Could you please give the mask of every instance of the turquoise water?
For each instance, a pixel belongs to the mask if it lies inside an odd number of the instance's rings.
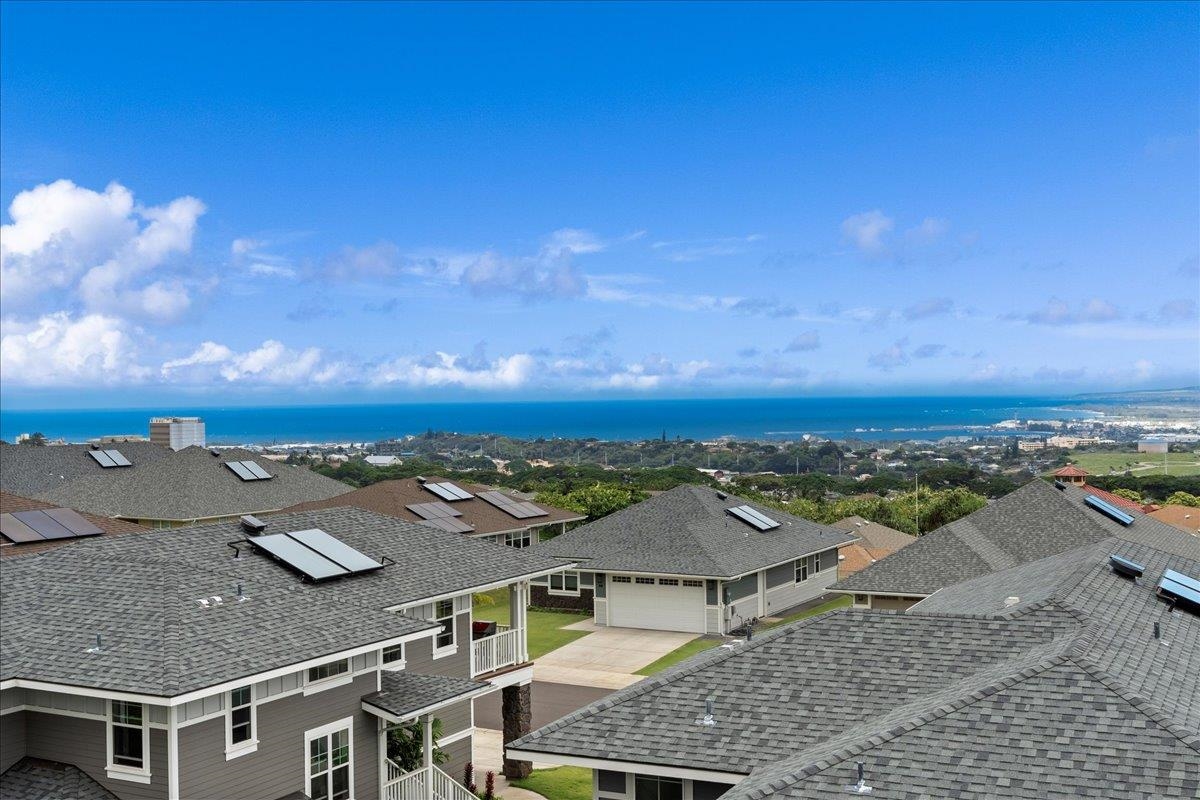
[[[865,439],[920,438],[973,433],[972,428],[1016,417],[1024,419],[1074,419],[1089,416],[1089,412],[1060,408],[1061,397],[966,397],[671,399],[561,402],[504,402],[184,408],[176,407],[111,410],[0,410],[0,437],[11,441],[18,433],[40,431],[49,437],[80,441],[104,434],[147,433],[150,415],[200,415],[206,420],[208,443],[361,442],[435,429],[462,433],[493,433],[523,438],[553,437],[637,440],[662,436],[707,439],[728,435],[740,438],[795,439],[805,434],[837,438],[852,436]]]

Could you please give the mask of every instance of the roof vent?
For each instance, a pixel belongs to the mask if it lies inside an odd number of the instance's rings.
[[[857,766],[858,780],[855,784],[848,785],[844,787],[845,791],[851,794],[862,795],[873,794],[873,788],[865,783],[865,766],[863,761],[856,761]]]
[[[424,485],[427,481],[427,478],[423,476],[419,475],[415,476],[415,480],[420,484]]]
[[[97,633],[95,639],[95,644],[85,650],[90,654],[97,654],[103,652],[102,637],[100,633]]]
[[[1020,602],[1020,596],[1007,596],[1004,602],[1005,607],[1012,607],[1018,605]]]
[[[1060,480],[1054,480],[1054,487],[1060,491],[1064,491],[1066,487],[1066,483]]]
[[[244,593],[242,584],[238,583],[236,586],[236,602],[240,603],[245,601],[249,599]]]
[[[713,696],[706,697],[704,708],[705,708],[704,716],[697,720],[698,724],[708,727],[713,727],[717,725],[714,714],[714,708],[715,704]]]
[[[203,608],[208,608],[210,605],[208,598],[201,598],[197,600],[198,605]]]
[[[252,515],[245,515],[240,518],[240,523],[243,530],[251,534],[261,534],[267,527],[266,523],[258,519]]]
[[[220,452],[215,449],[210,449],[209,451],[211,456],[216,457],[220,457]]]
[[[717,498],[722,501],[726,500],[728,497],[727,493],[721,491],[717,491],[716,494]]]
[[[1137,563],[1121,557],[1117,555],[1113,554],[1109,556],[1109,563],[1114,573],[1130,578],[1135,580],[1143,575],[1144,571],[1143,565]]]

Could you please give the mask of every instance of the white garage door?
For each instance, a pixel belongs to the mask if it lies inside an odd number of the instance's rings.
[[[703,633],[705,629],[705,590],[701,581],[685,581],[680,579],[652,578],[640,578],[629,576],[610,576],[608,586],[609,621],[611,626]]]

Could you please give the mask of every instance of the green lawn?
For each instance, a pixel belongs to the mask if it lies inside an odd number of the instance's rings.
[[[580,767],[555,767],[546,769],[535,770],[528,778],[510,781],[511,785],[535,792],[551,800],[592,800],[592,770]]]
[[[696,654],[722,644],[722,639],[706,638],[701,637],[686,643],[680,647],[639,670],[635,674],[646,676],[651,676]]]
[[[767,630],[802,619],[814,616],[839,608],[851,606],[852,598],[848,595],[843,595],[838,598],[810,609],[792,614],[775,622],[767,623],[760,623],[756,630]]]
[[[531,659],[535,659],[570,642],[587,635],[586,631],[563,630],[563,626],[592,618],[590,614],[582,613],[562,613],[529,610],[528,615],[528,626],[527,639]],[[484,605],[477,599],[473,609],[473,615],[476,620],[496,621],[508,624],[510,615],[507,589],[500,589],[486,594],[495,600],[494,604]]]
[[[1164,473],[1164,455],[1128,452],[1083,452],[1077,451],[1070,454],[1071,461],[1083,469],[1095,475],[1122,474],[1129,470],[1134,476],[1164,475],[1181,476],[1200,474],[1200,457],[1192,453],[1171,453],[1166,455],[1166,469]]]

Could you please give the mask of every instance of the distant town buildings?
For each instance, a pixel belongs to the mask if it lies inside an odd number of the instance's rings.
[[[1144,438],[1137,441],[1137,450],[1140,453],[1165,454],[1169,452],[1169,441],[1165,439],[1155,438]]]
[[[1068,449],[1072,449],[1087,445],[1104,444],[1113,443],[1113,440],[1096,437],[1086,437],[1063,435],[1050,436],[1046,441],[1046,445],[1050,447],[1055,447]]]
[[[177,451],[193,445],[204,447],[206,443],[205,423],[201,417],[156,417],[150,419],[150,442],[167,447]]]

